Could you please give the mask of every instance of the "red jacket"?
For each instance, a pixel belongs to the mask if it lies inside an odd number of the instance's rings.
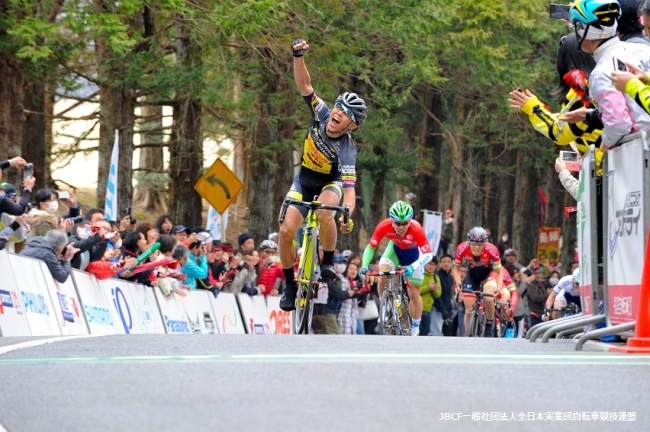
[[[262,293],[265,296],[269,294],[273,290],[275,285],[278,278],[284,280],[284,274],[281,265],[278,263],[271,263],[271,265],[267,267],[263,265],[260,268],[260,274],[257,280],[257,285],[263,285],[264,287]]]

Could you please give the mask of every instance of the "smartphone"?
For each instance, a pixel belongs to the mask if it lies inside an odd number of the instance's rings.
[[[580,172],[580,165],[578,162],[578,153],[570,151],[560,151],[560,160],[563,161],[566,167],[569,171],[576,172]]]
[[[620,59],[616,59],[615,66],[614,65],[615,69],[616,70],[625,72],[629,70],[628,69],[626,65]]]
[[[70,197],[70,192],[68,191],[57,191],[58,196],[60,200],[68,200]]]
[[[549,6],[549,15],[551,19],[562,19],[569,20],[569,13],[570,5],[558,4],[551,3]]]
[[[34,175],[34,170],[33,163],[27,163],[24,165],[22,179],[24,180],[28,177],[33,177]]]

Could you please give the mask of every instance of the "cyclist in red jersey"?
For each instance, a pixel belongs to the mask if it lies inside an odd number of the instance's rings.
[[[452,275],[457,285],[461,286],[464,294],[465,316],[464,321],[466,327],[476,299],[475,291],[483,291],[485,288],[490,295],[503,290],[503,270],[497,246],[487,242],[488,235],[483,227],[474,227],[467,233],[467,241],[460,244],[457,248]],[[485,330],[485,337],[494,337],[494,325],[495,305],[493,297],[485,297],[486,315],[487,320]],[[461,280],[459,267],[465,263],[469,267],[465,280]],[[490,278],[490,273],[494,271],[494,278]]]
[[[413,220],[413,210],[410,205],[402,201],[396,201],[389,210],[389,217],[378,224],[363,254],[361,272],[365,274],[374,255],[376,249],[384,237],[390,240],[379,262],[379,271],[388,271],[395,270],[399,265],[406,268],[405,274],[409,279],[408,290],[410,300],[410,312],[412,320],[412,335],[416,337],[419,333],[419,328],[423,307],[420,291],[424,276],[424,266],[432,259],[433,255],[430,245],[423,228],[417,221]],[[385,278],[380,278],[378,287],[379,295],[383,293],[386,283]]]

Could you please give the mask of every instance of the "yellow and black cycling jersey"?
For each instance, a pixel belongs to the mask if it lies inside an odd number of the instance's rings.
[[[343,188],[354,187],[356,182],[356,149],[351,136],[347,133],[336,139],[326,136],[326,126],[331,110],[313,91],[311,95],[302,97],[310,108],[312,117],[304,142],[300,176],[304,170],[312,173],[303,173],[308,176],[329,181],[341,181]]]
[[[633,98],[635,102],[649,114],[650,114],[650,87],[642,82],[638,78],[634,78],[627,82],[625,89],[625,92]]]
[[[589,125],[584,122],[571,123],[558,119],[561,115],[571,111],[585,107],[579,95],[571,88],[566,96],[560,112],[556,114],[550,112],[548,108],[536,97],[531,98],[522,108],[523,112],[528,115],[530,121],[535,130],[546,136],[558,145],[563,146],[575,143],[578,151],[582,154],[588,150],[589,146],[593,144],[596,149],[596,163],[599,168],[604,154],[600,149],[602,130]]]

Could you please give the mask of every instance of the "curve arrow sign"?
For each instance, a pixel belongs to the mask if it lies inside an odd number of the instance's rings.
[[[222,188],[225,194],[227,199],[230,199],[231,197],[230,191],[225,183],[219,179],[213,176],[215,175],[211,175],[205,180],[213,186],[218,185]]]

